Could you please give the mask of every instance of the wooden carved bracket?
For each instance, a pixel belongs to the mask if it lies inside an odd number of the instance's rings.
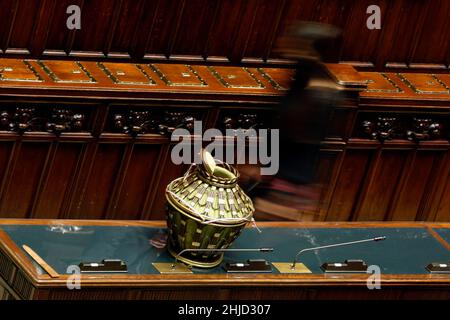
[[[443,125],[440,123],[429,118],[414,118],[410,121],[401,121],[394,117],[378,117],[376,121],[368,120],[363,121],[361,125],[365,135],[374,140],[378,140],[382,142],[388,140],[395,138],[402,139],[406,139],[417,142],[427,140],[439,139],[441,136]]]
[[[178,128],[182,128],[186,129],[190,132],[192,132],[194,128],[194,124],[195,118],[182,112],[172,112],[166,111],[162,122],[158,126],[158,130],[160,134],[166,135],[171,133]]]
[[[389,140],[393,138],[395,133],[394,129],[395,123],[397,119],[394,117],[378,117],[376,122],[368,120],[363,121],[362,126],[364,133],[370,137],[371,139],[376,140],[382,141]]]
[[[178,128],[183,128],[191,132],[193,131],[195,117],[183,112],[177,112],[167,111],[161,116],[157,114],[154,114],[149,111],[132,111],[127,114],[114,114],[113,118],[115,130],[119,132],[129,134],[136,137],[138,134],[155,133],[163,135],[169,135]]]
[[[265,124],[260,121],[257,114],[246,114],[242,113],[240,114],[231,116],[227,116],[223,117],[222,121],[222,125],[225,130],[234,130],[235,132],[238,130],[242,130],[246,132],[251,129],[257,130],[259,128],[265,127]]]
[[[406,136],[408,140],[419,142],[418,141],[437,139],[441,137],[443,125],[437,122],[436,122],[429,118],[413,118],[412,130],[406,130]]]
[[[58,135],[62,132],[82,131],[84,125],[85,115],[80,113],[73,114],[72,110],[60,108],[52,110],[50,116],[42,115],[39,116],[35,108],[25,107],[17,107],[14,112],[4,111],[0,112],[0,129],[2,130],[18,132],[19,134],[23,134],[25,132],[36,132],[47,131]]]
[[[151,117],[149,111],[130,111],[128,115],[120,114],[115,114],[113,118],[114,122],[114,126],[117,131],[135,136],[141,134],[150,133],[154,127],[154,121]]]
[[[85,119],[85,115],[80,113],[74,113],[70,110],[66,109],[54,109],[51,115],[50,120],[46,123],[46,127],[47,131],[58,135],[63,132],[67,132],[82,131],[84,125]]]
[[[13,114],[9,113],[6,111],[1,112],[2,116],[1,121],[3,125],[2,129],[9,131],[13,131],[23,133],[26,131],[31,131],[36,128],[37,122],[35,116],[35,108],[26,108],[18,107]]]

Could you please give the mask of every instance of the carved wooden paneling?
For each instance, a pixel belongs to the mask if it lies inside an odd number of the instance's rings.
[[[258,129],[268,129],[276,127],[277,123],[277,115],[275,112],[268,110],[264,110],[226,109],[224,108],[220,114],[217,123],[217,128],[221,129],[225,133],[228,129],[228,132],[232,132],[235,130],[244,130],[253,129],[257,133]]]
[[[121,169],[121,180],[116,185],[116,194],[113,199],[114,203],[110,207],[108,214],[109,217],[117,219],[140,219],[146,217],[149,213],[144,211],[146,203],[153,194],[152,186],[155,178],[158,172],[158,160],[161,153],[161,146],[153,144],[135,144],[130,153],[129,158],[125,160]]]
[[[332,198],[333,191],[339,171],[340,164],[343,159],[344,153],[342,149],[332,148],[328,149],[322,149],[318,157],[313,180],[315,185],[319,186],[320,194],[317,203],[313,205],[316,206],[314,220],[317,221],[323,221],[327,220],[328,210]]]
[[[14,158],[12,157],[15,146],[14,141],[3,141],[0,144],[0,168],[2,168],[0,171],[0,177],[1,181],[0,188],[0,195],[4,194],[12,168],[14,162]],[[15,213],[12,213],[11,216],[15,216]]]
[[[53,154],[50,155],[47,171],[44,176],[31,214],[33,218],[62,218],[65,205],[70,197],[70,194],[73,190],[74,181],[78,172],[78,164],[81,158],[83,147],[83,143],[59,143],[53,146]]]
[[[444,100],[450,96],[450,79],[448,74],[443,74],[402,72],[396,73],[388,72],[384,73],[372,72],[361,72],[360,74],[367,82],[367,89],[361,94],[365,98],[371,98],[380,97],[378,98],[395,97],[405,99],[415,99],[419,100],[423,99]]]
[[[430,213],[427,201],[431,198],[436,191],[434,186],[439,176],[443,158],[445,151],[426,151],[421,150],[413,154],[408,164],[403,173],[404,177],[396,191],[397,197],[394,201],[394,204],[388,218],[390,220],[404,220],[408,221],[421,220],[427,220]]]
[[[449,60],[448,52],[449,52],[450,39],[448,31],[448,22],[450,18],[450,2],[442,0],[433,3],[427,2],[423,2],[422,12],[423,18],[422,28],[417,36],[417,47],[411,47],[412,62],[419,63],[448,64]],[[435,32],[438,30],[446,30],[446,32]]]
[[[38,88],[43,89],[66,90],[77,91],[79,95],[88,89],[92,92],[114,95],[114,91],[123,94],[125,89],[129,89],[128,95],[146,92],[158,94],[164,92],[198,94],[201,89],[201,94],[212,93],[217,100],[217,93],[231,93],[235,94],[260,93],[270,95],[276,98],[281,96],[285,93],[284,86],[288,85],[293,75],[293,69],[269,68],[258,68],[190,65],[180,64],[161,64],[157,63],[149,64],[118,63],[82,61],[41,60],[0,59],[0,87],[21,87],[32,91],[36,89],[36,84],[41,84]]]
[[[356,106],[343,106],[334,109],[330,118],[330,123],[328,126],[327,138],[340,139],[347,139],[351,134],[352,126],[356,112]]]
[[[392,201],[395,195],[395,191],[398,186],[406,160],[408,155],[408,151],[398,150],[383,150],[373,159],[374,163],[371,164],[371,169],[365,180],[365,185],[361,187],[363,195],[359,198],[359,202],[355,213],[354,220],[359,220],[363,221],[372,220],[384,220],[389,212]]]
[[[125,57],[123,58],[135,57],[137,53],[136,48],[136,37],[145,35],[139,33],[147,29],[139,27],[139,22],[144,15],[153,13],[146,7],[143,6],[149,2],[149,5],[153,6],[157,5],[157,1],[151,1],[137,0],[135,1],[116,1],[115,8],[110,25],[111,29],[106,31],[107,37],[103,52],[107,52],[107,57]],[[150,23],[153,20],[148,19]]]
[[[120,5],[121,1],[101,0],[94,1],[83,1],[82,6],[82,12],[83,16],[81,29],[76,31],[74,34],[73,42],[71,44],[72,55],[74,53],[90,51],[94,55],[104,56],[103,55],[104,50],[109,52],[108,43],[110,34],[115,32],[118,17],[117,15],[120,10]]]
[[[10,162],[7,167],[9,175],[4,177],[0,209],[0,214],[5,217],[16,217],[25,218],[29,217],[31,208],[36,196],[38,188],[41,182],[43,172],[47,162],[50,149],[50,143],[46,142],[41,143],[35,142],[16,142],[11,154]]]
[[[2,3],[7,9],[9,5],[10,11],[5,11],[6,15],[5,19],[10,22],[2,29],[5,34],[4,39],[3,48],[6,52],[27,54],[31,53],[32,42],[36,25],[39,20],[39,13],[45,10],[43,6],[49,4],[42,0],[30,2],[22,0],[16,1],[5,1],[8,3]]]
[[[143,134],[158,134],[168,136],[177,129],[185,129],[193,133],[195,121],[202,121],[203,115],[197,111],[183,111],[179,109],[171,111],[153,108],[141,108],[143,107],[129,110],[118,110],[112,112],[107,126],[105,131],[127,134],[134,137]]]
[[[66,218],[164,219],[166,202],[164,194],[167,183],[185,172],[187,165],[175,165],[170,158],[170,133],[177,128],[192,130],[192,120],[201,120],[203,128],[240,129],[283,128],[278,122],[278,103],[294,77],[292,69],[213,66],[165,64],[156,61],[141,63],[120,63],[108,61],[79,61],[0,59],[0,88],[2,93],[0,111],[0,217]],[[322,156],[317,165],[316,180],[322,186],[321,205],[314,219],[321,220],[359,220],[386,219],[449,220],[448,191],[448,156],[450,133],[449,93],[450,75],[444,74],[397,72],[359,72],[347,65],[328,65],[333,79],[349,90],[343,105],[336,109],[331,117],[326,139],[322,142]],[[310,6],[306,14],[320,14],[321,9]],[[257,2],[250,2],[244,11],[257,6]],[[276,5],[267,3],[265,12]],[[160,11],[166,5],[155,2]],[[286,1],[285,8],[291,8],[292,2]],[[118,1],[119,6],[126,7],[125,1]],[[367,81],[368,89],[358,94],[358,90],[364,90]],[[149,6],[143,0],[139,5]]]
[[[341,59],[347,61],[354,61],[373,62],[376,60],[379,43],[382,43],[382,36],[384,32],[389,32],[384,29],[385,28],[370,30],[366,27],[367,14],[361,14],[362,10],[365,12],[370,5],[378,5],[381,10],[381,17],[387,18],[389,7],[389,3],[392,1],[384,0],[373,1],[369,0],[363,0],[352,3],[354,4],[346,11],[347,19],[344,29],[343,42],[341,52]],[[352,32],[356,26],[362,26],[358,29],[361,32]]]
[[[64,14],[70,5],[77,5],[81,7],[83,6],[84,0],[62,0],[58,1],[53,1],[53,5],[46,10],[49,24],[47,28],[46,36],[41,44],[43,50],[42,55],[67,55],[71,50],[74,38],[75,32],[74,30],[69,30],[66,26],[65,28],[68,15]],[[55,26],[64,26],[59,28]],[[38,54],[41,55],[40,51]]]
[[[86,158],[86,162],[83,171],[84,179],[79,183],[78,192],[71,203],[71,207],[68,214],[72,217],[95,219],[101,219],[106,217],[108,213],[107,211],[109,203],[112,200],[111,195],[114,189],[119,170],[123,161],[124,148],[124,144],[99,144],[96,149],[95,153],[90,157]]]
[[[433,220],[438,221],[444,222],[445,221],[449,221],[450,203],[450,177],[447,177],[446,181],[447,183],[444,190],[439,202],[439,205],[436,216]]]
[[[360,191],[363,186],[363,182],[366,177],[368,166],[373,151],[369,150],[355,150],[351,149],[346,151],[344,158],[333,194],[331,202],[327,211],[326,221],[347,221],[351,220],[355,209],[355,205],[360,195]]]
[[[450,139],[448,124],[450,119],[448,115],[439,114],[404,112],[399,110],[398,112],[392,111],[384,113],[380,112],[360,112],[357,117],[354,129],[353,136],[375,140],[382,142],[392,140],[403,140],[418,143],[422,141],[442,141]]]
[[[27,132],[49,132],[58,135],[64,132],[80,132],[85,130],[86,126],[86,117],[85,113],[78,113],[75,111],[65,108],[58,107],[47,110],[37,109],[33,107],[22,106],[14,108],[4,109],[0,112],[0,130],[16,132],[20,134]]]
[[[6,51],[6,55],[18,54],[40,58],[44,55],[132,59],[154,58],[192,61],[259,62],[280,58],[275,49],[277,38],[292,20],[311,20],[335,24],[343,29],[342,49],[335,45],[338,60],[370,63],[381,69],[387,63],[426,63],[446,65],[450,62],[450,40],[447,22],[450,18],[449,4],[443,0],[433,2],[417,0],[366,0],[354,2],[343,0],[253,0],[246,1],[222,0],[211,1],[203,0],[124,0],[43,0],[37,1],[15,0],[3,0],[0,16],[0,50]],[[66,10],[69,5],[78,5],[82,8],[81,30],[67,30],[66,23],[68,16]],[[381,9],[382,30],[369,30],[366,26],[368,5],[378,5]]]

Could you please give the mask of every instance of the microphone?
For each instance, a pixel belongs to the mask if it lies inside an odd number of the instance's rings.
[[[172,265],[172,269],[174,269],[177,262],[179,258],[180,257],[186,252],[273,252],[274,248],[228,248],[226,249],[184,249],[178,253],[175,257],[175,261]]]
[[[386,239],[386,236],[381,236],[373,238],[360,240],[347,242],[328,245],[309,248],[303,249],[298,252],[295,257],[292,265],[291,266],[291,270],[295,270],[296,263],[299,255],[305,252],[309,251],[313,251],[327,248],[343,246],[350,245],[367,242],[376,241],[374,242],[382,241]]]

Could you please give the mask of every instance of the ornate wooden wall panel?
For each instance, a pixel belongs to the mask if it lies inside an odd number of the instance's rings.
[[[362,194],[360,191],[363,186],[363,182],[368,170],[368,163],[373,153],[373,150],[361,150],[350,149],[346,150],[344,159],[337,179],[337,183],[333,193],[332,200],[328,209],[326,219],[330,221],[347,221],[351,220],[356,206],[357,200]]]
[[[434,220],[436,221],[440,221],[445,222],[443,221],[448,221],[448,214],[450,211],[450,200],[449,202],[450,196],[450,184],[447,184],[446,188],[443,195],[442,196],[439,209],[438,210],[437,214]]]
[[[5,177],[2,201],[0,212],[7,217],[20,217],[24,218],[28,217],[31,207],[35,200],[35,196],[41,181],[43,170],[47,162],[48,156],[50,149],[50,143],[46,142],[16,142],[10,159],[9,176]]]
[[[108,204],[111,198],[116,181],[123,158],[125,145],[121,144],[106,144],[100,143],[94,147],[93,156],[87,155],[84,171],[78,190],[78,194],[73,200],[69,211],[69,215],[78,217],[82,219],[87,217],[100,219],[105,218],[107,214]]]
[[[192,131],[194,120],[201,120],[203,130],[213,127],[219,129],[277,128],[277,103],[288,88],[292,70],[272,68],[210,66],[152,63],[144,64],[85,61],[61,61],[0,59],[0,188],[0,215],[7,217],[64,218],[163,219],[165,215],[164,191],[168,182],[182,174],[188,167],[173,164],[170,159],[171,145],[169,134],[178,127]],[[450,77],[447,73],[359,72],[347,65],[328,65],[332,80],[338,83],[347,94],[343,104],[333,112],[316,173],[316,181],[323,185],[321,206],[317,211],[316,220],[449,220],[448,194],[450,134]]]
[[[403,166],[405,165],[407,155],[407,151],[392,150],[385,150],[378,153],[375,157],[371,166],[371,171],[366,179],[366,183],[363,187],[363,191],[364,196],[360,198],[356,212],[357,217],[354,217],[355,220],[384,220],[389,211],[391,203],[400,179]]]
[[[404,167],[402,179],[396,193],[396,197],[389,213],[388,220],[427,220],[430,211],[429,202],[436,188],[436,182],[439,178],[437,175],[441,170],[443,158],[445,157],[445,151],[429,150],[420,150],[411,154],[407,166]]]
[[[293,19],[310,20],[335,24],[343,29],[343,39],[341,48],[337,47],[336,56],[339,60],[373,65],[381,69],[387,64],[398,63],[402,65],[427,63],[445,68],[450,62],[450,32],[448,26],[450,19],[450,4],[445,0],[428,1],[422,0],[362,0],[358,1],[336,0],[126,0],[2,0],[0,18],[0,55],[21,55],[25,57],[82,57],[141,60],[145,58],[180,61],[217,61],[226,63],[253,62],[278,62],[279,56],[275,51],[275,40]],[[82,10],[81,30],[70,30],[65,26],[68,15],[65,11],[69,5],[79,5]],[[381,9],[382,30],[370,30],[365,26],[368,16],[366,12],[368,5],[379,5]]]
[[[40,189],[37,194],[37,198],[30,215],[34,218],[42,218],[44,217],[55,218],[62,217],[60,213],[64,211],[64,207],[72,189],[73,184],[78,172],[78,165],[81,159],[83,148],[83,143],[69,142],[61,142],[57,143],[53,142],[53,149],[49,159],[48,165],[46,169]]]
[[[128,144],[121,169],[120,175],[116,184],[116,189],[109,206],[107,212],[108,217],[117,219],[126,218],[138,219],[146,215],[147,210],[145,206],[152,191],[152,187],[155,176],[159,171],[158,168],[159,165],[158,160],[161,154],[161,146],[156,144]],[[161,210],[157,210],[159,213]]]
[[[337,181],[337,177],[339,173],[340,164],[343,159],[344,149],[340,145],[335,146],[329,145],[321,149],[314,178],[315,182],[320,186],[320,200],[317,205],[317,209],[315,213],[314,220],[319,221],[325,221],[328,217],[328,213],[327,209],[329,206],[331,201],[332,191],[334,188]]]

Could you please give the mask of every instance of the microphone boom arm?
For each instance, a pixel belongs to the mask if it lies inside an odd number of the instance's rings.
[[[297,253],[291,266],[291,269],[294,270],[295,268],[298,257],[301,254],[308,251],[313,251],[328,248],[334,247],[343,246],[361,243],[375,241],[381,241],[386,239],[386,236],[379,236],[381,237],[377,237],[368,239],[353,241],[328,245],[310,248],[303,249],[301,250]]]

